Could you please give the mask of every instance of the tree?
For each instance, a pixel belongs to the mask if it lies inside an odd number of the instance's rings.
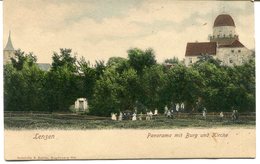
[[[43,94],[45,77],[45,73],[41,70],[39,68],[33,61],[27,59],[31,59],[31,55],[25,55],[22,53],[24,55],[18,55],[19,57],[17,61],[12,60],[14,63],[5,65],[4,70],[4,95],[5,99],[4,100],[5,110],[12,111],[41,111],[45,110],[45,98],[44,100],[45,95]],[[23,51],[18,51],[21,52]]]
[[[113,57],[109,58],[109,59],[107,63],[107,67],[115,67],[115,70],[119,73],[121,74],[122,72],[130,68],[130,66],[128,60],[124,58],[120,57]]]
[[[97,79],[97,76],[96,69],[90,66],[90,62],[85,62],[87,61],[83,58],[82,57],[80,61],[78,61],[79,69],[79,71],[83,73],[83,76],[80,76],[83,83],[82,89],[83,93],[82,97],[86,97],[91,103],[91,99],[93,98],[95,84]]]
[[[97,78],[101,77],[103,74],[106,68],[105,63],[103,60],[96,60],[95,63],[96,61],[95,67]]]
[[[76,57],[71,55],[71,49],[60,49],[60,55],[55,52],[54,53],[52,58],[53,58],[52,66],[51,70],[47,74],[45,88],[46,86],[45,93],[47,96],[47,100],[48,110],[51,111],[68,111],[70,106],[70,105],[74,104],[75,100],[83,95],[82,90],[83,92],[83,88],[82,79],[79,72],[78,71],[77,61]]]
[[[114,69],[106,69],[104,73],[96,82],[95,88],[94,91],[93,100],[91,103],[90,110],[91,114],[97,115],[100,116],[109,116],[111,112],[118,112],[119,110],[119,101],[117,95],[117,93],[120,88],[120,86],[118,86],[117,81],[119,75],[116,73]]]
[[[187,108],[185,109],[188,111],[192,111],[196,109],[196,103],[201,94],[201,88],[203,88],[205,84],[204,85],[203,80],[198,71],[192,68],[193,67],[188,67],[181,65],[177,65],[173,68],[172,68],[167,72],[165,81],[165,85],[163,89],[164,97],[165,101],[166,101],[168,106],[177,103],[185,102]]]
[[[52,63],[52,70],[55,71],[59,68],[64,66],[65,67],[68,69],[69,69],[69,71],[73,72],[77,72],[77,68],[76,63],[77,60],[76,57],[71,55],[72,50],[70,49],[68,49],[64,48],[66,49],[61,48],[60,51],[60,55],[56,52],[55,51],[52,57],[53,62]]]
[[[227,71],[229,78],[229,83],[225,90],[225,93],[228,104],[228,109],[230,110],[234,108],[240,111],[250,111],[254,112],[255,110],[255,63],[254,59],[253,59],[248,62],[240,66],[229,67],[228,66]]]
[[[221,61],[218,59],[214,59],[213,56],[206,54],[202,54],[197,58],[199,59],[195,64],[195,66],[201,64],[205,63],[206,62],[211,63],[219,67],[221,65]]]
[[[19,49],[15,51],[15,57],[13,58],[11,58],[11,62],[14,68],[18,70],[22,70],[25,63],[29,64],[27,65],[30,66],[31,66],[36,63],[37,59],[37,57],[31,52],[28,54],[24,54],[26,53],[20,50],[22,49]]]
[[[153,49],[148,49],[144,51],[140,49],[136,48],[132,49],[130,49],[126,52],[128,52],[128,57],[131,68],[132,67],[136,70],[139,75],[142,74],[144,68],[146,67],[150,67],[156,64],[155,56],[154,53]]]
[[[207,108],[207,111],[222,111],[227,108],[228,104],[225,95],[225,89],[227,86],[229,82],[229,78],[226,71],[226,67],[222,66],[215,62],[211,62],[215,60],[210,58],[209,60],[201,61],[197,63],[193,66],[194,69],[198,71],[203,80],[204,86],[201,90],[202,93],[200,99],[199,105]]]
[[[142,92],[138,94],[142,96],[140,98],[139,96],[139,101],[143,102],[150,110],[154,110],[155,108],[160,109],[158,108],[163,109],[164,105],[165,105],[163,97],[164,95],[162,91],[165,81],[164,82],[165,76],[165,75],[163,71],[163,66],[161,65],[154,65],[154,66],[147,68],[144,69],[143,74],[143,75],[140,80],[141,80],[141,90]]]
[[[170,59],[166,59],[165,58],[164,63],[173,64],[179,64],[180,62],[178,58],[176,57],[174,57]]]

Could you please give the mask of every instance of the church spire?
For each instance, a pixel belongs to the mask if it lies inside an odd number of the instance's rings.
[[[11,38],[11,31],[9,31],[9,34],[8,41],[5,48],[4,47],[4,51],[14,51],[15,50],[12,43]]]

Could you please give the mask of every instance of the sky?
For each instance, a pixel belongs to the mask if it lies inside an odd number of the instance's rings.
[[[4,2],[4,48],[7,41],[9,30],[11,31],[11,37],[15,49],[19,48],[26,52],[33,52],[37,57],[39,63],[51,63],[53,52],[59,52],[59,48],[71,48],[73,52],[78,58],[83,57],[93,63],[97,60],[107,60],[113,56],[127,57],[127,50],[135,47],[143,49],[152,48],[155,52],[157,62],[162,62],[168,58],[178,57],[181,61],[184,57],[187,42],[203,42],[208,41],[208,35],[213,33],[212,26],[217,15],[224,13],[230,14],[234,19],[236,26],[236,31],[239,36],[240,40],[247,48],[254,49],[254,12],[253,3],[248,1],[244,2],[238,1],[234,2],[216,1],[185,1],[163,0],[25,0],[9,0]]]

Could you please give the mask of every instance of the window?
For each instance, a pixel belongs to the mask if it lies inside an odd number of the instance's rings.
[[[234,53],[234,50],[231,50],[232,53]]]
[[[231,59],[229,59],[229,63],[233,63],[233,60]]]
[[[240,51],[242,50],[238,50],[238,53],[242,52]]]

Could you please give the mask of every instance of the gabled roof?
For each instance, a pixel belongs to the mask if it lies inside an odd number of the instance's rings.
[[[11,38],[11,34],[9,31],[9,34],[8,41],[5,48],[3,49],[6,51],[14,51],[15,50],[12,44]]]
[[[193,43],[187,43],[185,56],[199,56],[203,54],[216,55],[216,49],[217,45],[216,42],[195,42]]]
[[[239,47],[245,47],[240,41],[236,40],[234,41],[230,44],[226,45],[221,45],[218,47],[234,47],[232,48]]]

